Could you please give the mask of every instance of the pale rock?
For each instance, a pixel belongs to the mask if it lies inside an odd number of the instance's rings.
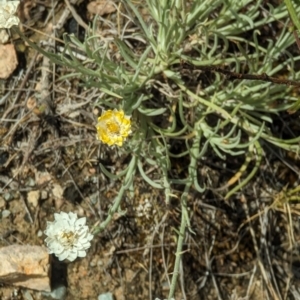
[[[12,200],[13,200],[13,196],[12,193],[7,192],[3,194],[3,196],[4,200],[8,202]]]
[[[35,98],[33,97],[29,97],[27,100],[26,105],[29,110],[33,110],[37,105],[37,102]]]
[[[1,45],[0,43],[0,79],[7,79],[13,72],[16,68],[18,64],[18,61],[16,52],[13,44],[9,44]]]
[[[87,9],[89,13],[98,15],[102,16],[103,15],[112,13],[116,11],[117,10],[116,5],[112,1],[106,0],[96,0],[98,1],[94,1],[90,2],[87,6]]]
[[[47,191],[43,190],[41,192],[41,198],[42,200],[46,200],[48,198],[48,194]]]
[[[81,113],[78,109],[78,111],[75,111],[68,114],[68,117],[72,119],[74,119],[82,114]]]
[[[4,198],[0,196],[0,209],[5,207],[6,203],[4,199],[2,199]]]
[[[3,210],[1,213],[1,218],[4,219],[11,215],[11,212],[8,210]]]
[[[114,290],[115,299],[118,300],[124,300],[124,289],[121,287],[119,287]]]
[[[26,186],[33,187],[37,184],[36,183],[35,180],[31,177],[27,177],[26,184]]]
[[[39,186],[44,185],[52,180],[51,174],[48,172],[41,172],[37,171],[35,174],[35,180],[37,185]]]
[[[4,283],[41,291],[51,291],[50,282],[51,265],[50,264],[50,257],[46,248],[45,247],[24,245],[11,245],[9,246],[0,248],[0,281]]]
[[[66,297],[67,292],[67,288],[65,286],[61,285],[58,286],[53,288],[53,290],[49,293],[50,292],[45,293],[44,291],[43,295],[47,297],[47,299],[60,300],[64,300]]]
[[[101,294],[98,296],[98,300],[114,300],[114,298],[112,293],[108,292],[108,293]]]
[[[8,42],[9,38],[9,36],[7,30],[3,28],[4,29],[0,29],[0,44],[4,44]]]
[[[27,199],[28,203],[34,207],[37,207],[38,205],[38,204],[40,197],[40,191],[36,190],[34,191],[32,191],[28,192],[27,197]]]
[[[64,198],[63,197],[63,188],[58,184],[53,184],[52,192],[54,197],[58,199]]]

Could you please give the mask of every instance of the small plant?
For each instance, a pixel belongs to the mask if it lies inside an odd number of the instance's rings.
[[[121,2],[134,18],[126,16],[128,23],[137,29],[126,35],[126,28],[111,39],[106,39],[100,36],[97,29],[97,17],[83,42],[72,35],[64,35],[65,48],[62,54],[50,53],[33,43],[15,28],[29,44],[56,63],[70,68],[71,72],[60,79],[79,77],[86,88],[98,87],[103,96],[94,104],[104,110],[96,125],[98,141],[110,146],[117,145],[117,151],[128,154],[130,158],[128,165],[118,174],[112,174],[100,163],[101,171],[112,180],[122,180],[122,185],[104,221],[94,230],[93,235],[104,230],[117,212],[126,191],[132,191],[134,179],[137,172],[153,188],[163,190],[166,204],[175,196],[175,188],[180,190],[181,223],[178,229],[177,248],[169,295],[169,299],[174,297],[185,235],[189,227],[188,196],[190,192],[204,193],[210,187],[198,172],[199,164],[210,152],[220,160],[225,160],[229,157],[244,156],[244,162],[236,174],[224,184],[229,190],[224,197],[227,201],[251,181],[261,164],[265,145],[269,145],[296,153],[300,152],[300,137],[284,138],[275,134],[272,129],[273,117],[283,111],[292,112],[299,107],[299,98],[293,95],[286,83],[293,84],[300,74],[294,67],[300,56],[290,53],[290,47],[296,42],[289,28],[288,13],[284,4],[280,4],[276,7],[268,6],[262,16],[261,7],[264,1],[240,0],[193,1],[157,0],[146,0],[146,4],[151,16],[150,21],[146,22],[137,7],[130,0]],[[69,224],[65,213],[61,219],[56,213],[56,223],[46,229],[48,247],[61,259],[67,258],[71,260],[84,255],[92,237],[85,227],[76,228],[73,215],[68,216],[73,220]],[[272,24],[275,20],[283,22],[281,32],[275,39],[264,40],[260,37],[263,26]],[[187,172],[181,177],[172,176],[173,159],[187,159]],[[155,166],[157,176],[150,177],[146,171]],[[77,241],[76,230],[84,230],[84,238]],[[173,151],[172,145],[180,140],[180,152]],[[85,55],[85,60],[79,60],[75,54],[79,51]],[[75,240],[79,250],[75,253],[70,248]],[[273,79],[282,74],[286,76],[283,82]],[[133,41],[141,46],[137,52],[131,45]],[[188,80],[184,72],[192,72]],[[130,115],[136,124],[131,126]],[[66,231],[59,232],[66,226]],[[72,230],[67,226],[75,226]],[[300,6],[295,11],[300,12]]]

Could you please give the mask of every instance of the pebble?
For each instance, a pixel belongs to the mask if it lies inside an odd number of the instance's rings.
[[[114,298],[112,294],[113,293],[107,292],[109,293],[102,294],[98,296],[98,300],[114,300]]]
[[[27,196],[27,200],[29,204],[33,206],[34,208],[38,206],[38,204],[40,197],[40,192],[37,190],[33,191],[28,192]]]
[[[25,290],[23,294],[24,299],[27,300],[34,300],[29,291],[27,290]]]
[[[33,187],[34,185],[35,187],[36,183],[34,179],[30,177],[27,179],[27,181],[26,185],[29,186]]]
[[[48,298],[46,299],[60,300],[64,300],[66,296],[67,290],[67,288],[66,287],[62,285],[59,285],[53,289],[52,292],[45,292],[42,294]]]
[[[67,288],[65,286],[61,285],[61,286],[56,287],[51,293],[52,298],[55,299],[61,300],[65,299],[66,294],[67,292]]]
[[[1,218],[3,219],[8,217],[11,213],[9,210],[3,210],[1,213]]]
[[[0,78],[3,79],[7,79],[13,72],[16,68],[18,64],[18,59],[14,44],[6,44],[4,45],[0,44]],[[1,15],[3,19],[3,15],[1,13]]]
[[[7,30],[3,28],[4,29],[0,29],[0,44],[4,44],[8,42],[9,38],[9,36],[7,32],[8,32]]]
[[[53,184],[52,193],[54,197],[59,199],[62,198],[63,198],[63,192],[64,192],[62,188],[59,184]]]
[[[13,195],[12,194],[7,192],[8,193],[4,193],[3,195],[3,199],[4,197],[5,201],[9,202],[9,201],[13,200]]]
[[[42,190],[41,193],[41,198],[42,200],[46,200],[48,197],[48,192],[44,190]]]
[[[100,267],[104,265],[103,261],[101,260],[100,259],[97,263],[97,266],[101,266]]]
[[[97,266],[97,262],[96,259],[93,259],[90,263],[91,268],[92,267],[96,267]]]
[[[4,208],[6,204],[4,199],[1,197],[0,198],[0,208]]]

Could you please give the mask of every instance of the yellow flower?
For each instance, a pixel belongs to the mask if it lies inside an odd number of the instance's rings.
[[[116,145],[121,146],[126,138],[131,132],[131,122],[130,117],[125,115],[123,110],[119,111],[115,110],[109,110],[102,113],[102,115],[98,118],[98,122],[96,126],[97,132],[97,138],[104,143],[108,144],[109,146]]]

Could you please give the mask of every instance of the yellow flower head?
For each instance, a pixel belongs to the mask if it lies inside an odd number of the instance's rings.
[[[123,110],[119,111],[115,110],[109,110],[102,113],[102,115],[98,118],[98,122],[96,126],[97,132],[97,138],[104,143],[108,144],[109,146],[116,145],[121,146],[126,138],[131,132],[131,122],[130,117],[125,115]]]

